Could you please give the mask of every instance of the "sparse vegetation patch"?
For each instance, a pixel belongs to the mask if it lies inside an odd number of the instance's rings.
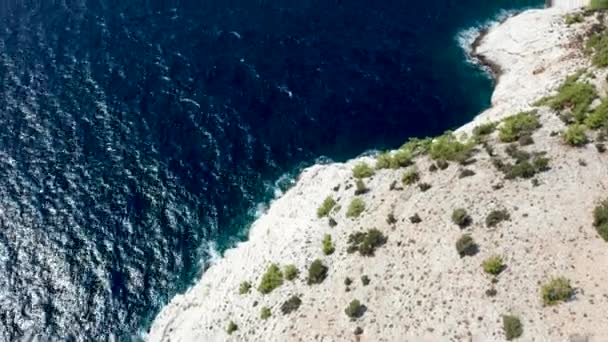
[[[297,278],[299,274],[299,270],[297,269],[295,265],[291,264],[286,266],[285,265],[284,271],[285,279],[288,279],[286,280],[291,281]]]
[[[471,224],[472,220],[470,216],[464,208],[458,208],[453,211],[452,216],[452,221],[461,228],[464,228]]]
[[[556,95],[541,99],[537,104],[541,105],[545,105],[556,111],[560,111],[568,110],[573,117],[575,121],[581,123],[584,119],[592,102],[598,95],[594,86],[588,82],[578,81],[582,74],[579,70],[576,74],[569,76],[559,88]]]
[[[370,177],[374,175],[374,170],[367,163],[363,162],[359,162],[354,166],[353,171],[353,176],[358,179],[366,178]]]
[[[327,216],[334,207],[336,204],[335,200],[330,196],[329,196],[325,198],[325,199],[317,210],[317,217],[320,218]]]
[[[307,285],[309,285],[322,283],[325,279],[327,275],[328,270],[327,266],[324,265],[321,260],[317,259],[309,266]]]
[[[523,334],[523,326],[519,317],[512,315],[503,315],[503,329],[505,334],[505,338],[509,341],[519,337]]]
[[[499,129],[499,139],[503,142],[514,142],[524,135],[530,135],[541,126],[536,111],[530,111],[526,112],[521,112],[515,115],[505,118]]]
[[[498,255],[494,255],[490,257],[489,257],[483,261],[482,265],[484,272],[488,273],[488,274],[496,276],[497,275],[503,270],[505,266],[502,257]]]
[[[402,182],[406,185],[410,185],[416,183],[420,178],[419,174],[416,168],[411,168],[404,173],[402,177]]]
[[[568,127],[564,132],[562,136],[565,143],[571,146],[576,146],[574,147],[582,146],[588,143],[588,138],[585,132],[586,130],[584,125],[575,124]]]
[[[325,235],[322,241],[322,250],[325,255],[330,255],[334,253],[335,249],[335,248],[332,241],[331,236],[330,234],[325,234]]]
[[[346,217],[353,218],[355,218],[361,215],[365,209],[365,203],[362,199],[358,198],[354,198],[349,205],[346,213]]]
[[[506,209],[502,209],[498,210],[492,210],[486,218],[486,226],[489,227],[494,227],[498,225],[500,223],[504,221],[510,220],[510,215]]]
[[[347,253],[353,253],[357,251],[362,255],[367,256],[373,256],[376,249],[377,248],[385,244],[387,240],[383,233],[376,229],[372,228],[366,232],[357,232],[350,235],[348,239],[348,244]]]
[[[472,256],[476,254],[478,250],[478,247],[471,236],[467,234],[466,234],[464,235],[463,235],[458,239],[456,243],[456,247],[457,251],[460,256],[461,257],[468,256]]]
[[[278,265],[273,263],[267,269],[265,273],[262,277],[261,281],[258,287],[258,291],[263,294],[267,294],[271,292],[283,284],[283,274]]]
[[[595,227],[599,235],[606,241],[608,241],[608,199],[606,199],[597,206],[594,210],[594,220],[593,224]]]
[[[574,290],[571,285],[570,280],[564,277],[557,277],[552,279],[546,284],[542,286],[541,291],[541,295],[544,306],[549,306],[554,305],[567,300],[571,298],[574,293]]]
[[[295,295],[293,295],[286,301],[281,305],[281,312],[285,315],[297,310],[300,306],[302,302],[299,296]]]

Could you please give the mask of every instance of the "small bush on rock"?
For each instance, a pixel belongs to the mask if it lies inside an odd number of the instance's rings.
[[[296,295],[293,295],[286,301],[281,305],[281,312],[285,315],[286,315],[294,311],[298,310],[302,303],[301,299]]]
[[[430,146],[429,153],[431,158],[435,160],[439,160],[448,161],[446,160],[461,162],[467,160],[471,155],[473,151],[474,143],[473,141],[463,142],[459,141],[451,132],[447,132],[441,136],[434,139]],[[439,169],[444,169],[448,165],[443,166],[438,164]]]
[[[299,274],[299,271],[295,265],[291,264],[286,266],[285,265],[284,271],[285,279],[288,279],[286,280],[291,281],[297,278]]]
[[[317,210],[317,214],[318,218],[321,218],[327,216],[330,212],[331,210],[336,204],[335,200],[330,196],[329,196],[325,198],[325,199]]]
[[[352,319],[354,319],[358,318],[362,316],[364,312],[364,307],[359,301],[359,300],[354,299],[356,300],[351,301],[345,310],[346,315]]]
[[[265,320],[271,317],[271,309],[265,306],[261,308],[260,314],[260,318],[263,320]]]
[[[379,230],[374,228],[364,232],[360,232],[354,233],[350,235],[348,240],[349,246],[347,252],[353,253],[355,251],[359,251],[360,254],[366,256],[373,256],[376,249],[386,243],[387,239]]]
[[[499,210],[493,210],[486,218],[486,226],[489,227],[494,227],[503,221],[510,220],[510,215],[506,209],[503,209]]]
[[[453,211],[452,216],[452,221],[461,228],[464,228],[471,224],[472,220],[465,209],[463,208],[458,208]]]
[[[238,328],[238,327],[234,321],[230,321],[228,325],[226,330],[229,335],[230,335],[239,329]]]
[[[239,294],[243,295],[244,294],[248,294],[250,291],[251,287],[251,283],[247,281],[242,281],[239,287]]]
[[[349,206],[346,213],[346,217],[353,218],[355,218],[359,216],[365,209],[365,203],[362,199],[358,198],[354,198],[349,205]]]
[[[502,257],[497,255],[495,255],[488,258],[483,261],[482,265],[484,272],[485,272],[491,275],[497,275],[502,272],[505,266]]]
[[[325,279],[327,275],[328,270],[327,266],[324,265],[321,260],[317,259],[309,266],[308,277],[308,282],[307,280],[308,285],[317,284],[322,283]]]
[[[410,185],[416,183],[420,178],[418,171],[414,168],[412,168],[404,173],[402,177],[402,181],[404,185]]]
[[[476,254],[478,250],[478,247],[471,236],[467,234],[466,234],[464,235],[463,235],[458,239],[456,243],[456,247],[457,251],[460,256],[461,257],[468,256],[472,256]]]
[[[586,131],[585,126],[581,125],[570,125],[564,132],[562,136],[565,143],[571,146],[576,146],[574,147],[582,146],[588,143],[588,138],[585,132]]]
[[[608,199],[606,199],[597,206],[594,210],[594,220],[593,224],[595,227],[599,235],[606,241],[608,241]]]
[[[271,292],[283,284],[283,274],[277,264],[271,264],[267,269],[266,273],[262,277],[262,279],[258,287],[258,291],[263,294],[267,294]]]
[[[358,179],[366,178],[370,177],[374,175],[374,171],[367,163],[363,162],[359,162],[354,166],[353,171],[353,176]]]
[[[473,135],[478,136],[484,136],[493,133],[497,126],[497,123],[491,122],[489,123],[482,124],[478,126],[476,126],[473,130]]]
[[[517,316],[509,315],[503,315],[503,329],[505,334],[505,338],[509,341],[519,337],[523,334],[523,326],[520,320]]]
[[[334,253],[335,249],[335,248],[332,242],[331,235],[326,233],[322,241],[322,250],[325,255],[330,255]]]
[[[542,286],[541,291],[541,295],[544,306],[549,306],[554,305],[567,300],[571,298],[574,293],[574,290],[571,285],[568,279],[564,277],[557,277],[552,279],[546,284]]]

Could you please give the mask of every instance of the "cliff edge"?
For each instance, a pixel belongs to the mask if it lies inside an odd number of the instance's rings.
[[[603,202],[608,198],[608,155],[602,142],[608,129],[606,72],[593,53],[603,48],[592,37],[604,34],[603,13],[567,14],[561,8],[525,11],[490,29],[475,50],[501,68],[501,75],[492,98],[492,107],[453,133],[433,139],[413,140],[397,151],[373,158],[365,157],[344,163],[312,166],[301,174],[295,186],[273,204],[251,227],[249,240],[226,252],[189,291],[174,298],[156,317],[148,336],[149,341],[498,341],[515,338],[521,341],[608,341],[608,242],[604,240]]]

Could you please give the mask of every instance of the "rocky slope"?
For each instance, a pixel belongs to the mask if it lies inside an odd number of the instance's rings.
[[[476,51],[501,67],[502,73],[494,93],[491,108],[457,131],[457,135],[470,132],[481,124],[498,121],[523,110],[535,108],[542,127],[531,130],[532,143],[520,139],[522,146],[501,142],[503,130],[478,138],[468,146],[466,158],[451,158],[446,169],[433,153],[416,156],[413,166],[375,170],[374,176],[363,178],[368,192],[356,195],[352,168],[362,161],[374,165],[374,158],[362,158],[346,163],[314,166],[302,172],[296,185],[281,198],[252,226],[249,240],[230,250],[204,274],[201,280],[186,293],[175,297],[156,318],[147,339],[156,341],[504,341],[503,314],[518,316],[524,328],[520,341],[607,341],[608,337],[608,245],[594,228],[593,211],[608,195],[608,156],[595,143],[602,138],[596,129],[586,133],[591,142],[575,148],[564,143],[562,131],[568,128],[560,117],[569,114],[572,100],[557,110],[546,106],[532,107],[537,100],[554,93],[567,77],[583,67],[586,71],[578,81],[594,85],[600,98],[606,96],[606,72],[593,66],[583,51],[583,38],[598,20],[596,14],[583,18],[583,22],[567,26],[561,9],[526,11],[491,29]],[[266,295],[256,290],[269,264],[295,265],[300,272],[298,279],[287,281]],[[377,228],[387,239],[371,256],[347,252],[351,233]],[[567,301],[548,306],[541,299],[541,286],[555,277],[567,277],[574,288]],[[548,158],[549,168],[538,167],[522,177],[510,178],[512,170],[499,164],[514,165],[516,158],[522,158],[522,151],[532,152],[532,159]],[[308,268],[316,258],[328,267],[327,277],[319,284],[307,285]],[[498,276],[486,275],[480,264],[491,255],[500,255],[506,266]],[[454,244],[464,233],[472,236],[478,251],[468,250],[461,257]],[[337,225],[329,224],[328,217],[319,218],[316,212],[328,195],[338,202],[329,215]],[[284,302],[296,294],[302,301],[298,309],[286,315],[280,311]],[[347,217],[348,207],[355,197],[366,203],[359,217]],[[345,314],[345,309],[354,298],[365,306],[353,320]],[[485,219],[495,210],[506,210],[509,218],[492,226]],[[321,248],[324,236],[329,233],[336,251],[326,256]],[[460,226],[452,221],[453,210],[463,208],[469,217]],[[406,185],[401,178],[415,167],[420,178]],[[239,288],[244,280],[253,284],[249,293],[240,294]],[[262,320],[261,307],[269,308],[272,316]],[[228,335],[227,326],[233,320],[236,330]],[[362,276],[369,278],[369,284],[363,285]],[[596,98],[590,109],[601,104]]]

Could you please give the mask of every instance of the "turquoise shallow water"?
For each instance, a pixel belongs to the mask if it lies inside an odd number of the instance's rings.
[[[102,340],[112,334],[126,339],[145,330],[161,306],[196,280],[208,259],[244,237],[259,208],[276,196],[277,188],[285,189],[301,167],[322,159],[345,160],[370,149],[395,148],[411,136],[435,135],[460,125],[488,106],[493,83],[481,69],[467,61],[460,43],[470,27],[478,27],[507,11],[542,5],[542,1],[495,0],[363,1],[143,1],[73,0],[0,4],[0,172],[0,328],[0,341],[38,334],[57,340]]]

